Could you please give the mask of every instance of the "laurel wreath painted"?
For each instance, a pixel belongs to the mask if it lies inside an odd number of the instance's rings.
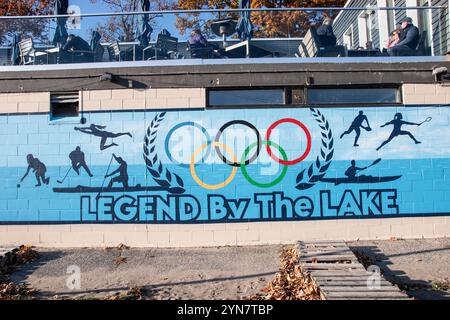
[[[322,137],[320,153],[317,157],[315,163],[311,164],[308,170],[305,169],[298,174],[296,181],[296,188],[300,190],[305,190],[311,188],[325,176],[326,172],[331,164],[334,152],[334,144],[333,135],[329,124],[325,117],[318,109],[310,108],[311,113],[321,129],[321,135]]]
[[[166,112],[158,113],[156,115],[150,124],[147,130],[144,141],[144,154],[143,154],[147,169],[156,183],[162,187],[167,189],[168,192],[176,194],[180,194],[185,192],[183,179],[178,175],[169,171],[168,169],[164,167],[156,152],[156,144],[158,127],[164,119]]]

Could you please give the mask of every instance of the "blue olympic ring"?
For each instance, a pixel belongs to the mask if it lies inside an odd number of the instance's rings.
[[[189,163],[185,164],[180,163],[173,158],[172,155],[169,150],[169,144],[172,134],[177,130],[182,127],[187,126],[191,126],[196,128],[202,131],[202,133],[206,136],[207,142],[207,146],[205,155],[203,156],[201,161],[204,162],[208,157],[210,153],[211,149],[211,139],[207,131],[204,127],[197,123],[190,121],[186,122],[183,122],[176,125],[172,128],[171,129],[166,136],[165,143],[165,150],[166,154],[170,161],[182,167],[189,168],[190,164]]]

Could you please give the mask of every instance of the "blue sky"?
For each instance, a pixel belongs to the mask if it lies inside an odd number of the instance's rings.
[[[97,0],[97,4],[93,4],[88,0],[69,0],[69,5],[76,5],[80,7],[82,13],[107,13],[112,12],[108,6],[104,4],[103,0]],[[104,23],[107,19],[107,17],[97,17],[93,18],[84,18],[81,23],[81,30],[72,30],[68,32],[73,33],[81,36],[89,41],[90,35],[89,30],[95,28],[99,24]],[[162,26],[168,30],[173,36],[181,37],[178,31],[175,27],[175,15],[166,15],[158,19],[158,24]],[[152,38],[156,37],[156,36],[159,31],[159,27],[153,31]]]

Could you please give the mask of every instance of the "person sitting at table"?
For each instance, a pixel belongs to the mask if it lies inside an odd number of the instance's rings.
[[[323,22],[321,26],[317,29],[317,34],[321,45],[326,47],[329,46],[336,46],[337,40],[336,36],[334,34],[333,28],[332,23],[333,25],[333,21],[330,17],[326,17]]]
[[[409,17],[407,17],[402,20],[401,25],[401,31],[399,37],[399,42],[395,45],[388,49],[389,56],[411,56],[415,55],[416,49],[420,39],[420,35],[419,30],[416,26],[413,25],[413,20]]]
[[[387,49],[391,48],[395,46],[399,43],[400,39],[400,29],[393,30],[389,38],[387,46]]]
[[[203,36],[200,29],[194,29],[191,33],[189,40],[188,40],[191,52],[191,56],[194,58],[201,58],[208,57],[210,54],[215,57],[222,57],[218,51],[217,47],[213,45],[208,43],[207,39]]]

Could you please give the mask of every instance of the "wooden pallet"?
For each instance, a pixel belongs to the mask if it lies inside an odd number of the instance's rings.
[[[381,276],[376,286],[372,285],[371,278],[374,274],[366,270],[353,253],[343,241],[326,241],[302,242],[298,243],[299,260],[303,270],[310,273],[317,283],[320,289],[323,298],[329,300],[388,300],[409,299],[407,295],[399,290],[399,288],[387,281]]]

